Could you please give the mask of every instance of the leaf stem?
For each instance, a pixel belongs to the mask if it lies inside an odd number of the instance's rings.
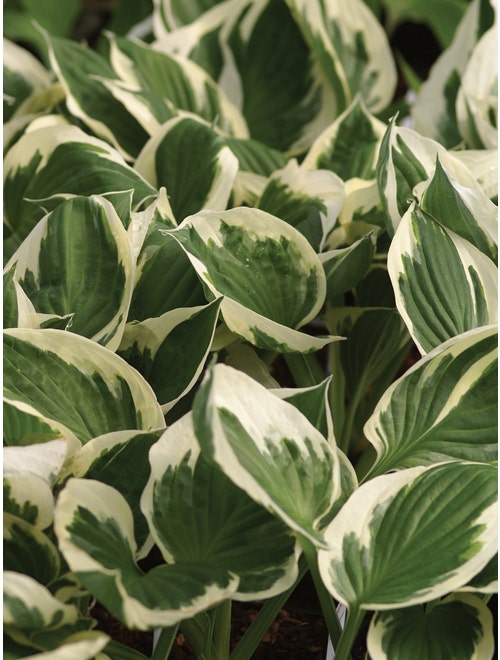
[[[329,634],[334,648],[336,648],[342,635],[342,630],[335,607],[333,599],[327,590],[321,578],[318,567],[317,550],[313,543],[307,538],[303,536],[299,536],[299,540],[308,564],[318,598]]]
[[[162,629],[150,660],[167,660],[169,656],[178,631],[179,626],[177,623],[176,625],[168,627]]]
[[[338,646],[335,653],[335,660],[348,660],[351,656],[351,650],[356,638],[360,626],[366,613],[358,607],[349,607],[346,624],[341,636]]]
[[[330,408],[333,421],[335,438],[340,439],[345,419],[345,378],[340,357],[340,342],[334,342],[330,347],[330,371],[332,375],[332,381],[330,387]]]
[[[225,660],[229,658],[230,646],[231,616],[232,604],[230,600],[226,600],[217,606],[213,612],[214,619],[213,636],[213,642],[217,655],[218,660]]]

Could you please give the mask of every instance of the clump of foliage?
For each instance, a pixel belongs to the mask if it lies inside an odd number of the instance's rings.
[[[492,658],[495,645],[489,599],[496,590],[497,512],[497,250],[496,7],[485,0],[436,2],[427,17],[444,50],[413,100],[395,98],[397,73],[386,30],[407,16],[419,18],[413,3],[384,2],[385,29],[379,3],[356,0],[236,0],[140,3],[130,26],[124,1],[94,49],[67,37],[76,6],[28,20],[36,4],[27,0],[6,12],[4,123],[4,594],[5,658],[145,658],[96,629],[90,605],[94,598],[127,628],[161,631],[152,658],[167,658],[179,626],[200,658],[228,659],[232,600],[263,601],[262,610],[230,658],[250,659],[263,634],[305,572],[311,572],[338,660],[348,658],[362,622],[369,621],[367,645],[370,658]],[[457,29],[450,35],[435,8],[455,10]],[[143,565],[155,545],[164,560],[148,570]],[[338,623],[341,606],[348,610],[345,626]]]

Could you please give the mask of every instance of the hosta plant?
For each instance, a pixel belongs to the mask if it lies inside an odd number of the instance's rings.
[[[75,7],[69,2],[65,19],[33,12],[28,0],[7,12],[4,51],[4,599],[5,657],[136,659],[146,656],[99,630],[95,602],[124,628],[156,632],[152,659],[167,659],[180,629],[197,657],[214,660],[251,658],[270,624],[307,571],[311,574],[337,660],[349,658],[353,647],[372,659],[493,658],[495,643],[490,599],[497,589],[497,243],[496,66],[490,55],[497,31],[496,5],[485,0],[433,4],[454,7],[457,28],[453,37],[441,24],[439,11],[428,15],[444,49],[412,102],[396,94],[396,65],[387,34],[402,17],[419,17],[413,3],[310,0],[226,0],[219,2],[144,1],[128,16],[123,1],[95,47],[67,38]],[[230,648],[231,602],[258,602],[259,614],[235,648]]]

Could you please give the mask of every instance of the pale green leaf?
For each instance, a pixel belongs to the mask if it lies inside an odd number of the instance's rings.
[[[497,472],[495,467],[483,464],[451,462],[424,468],[413,468],[377,477],[359,486],[324,532],[328,548],[319,550],[318,559],[321,576],[327,588],[334,597],[349,607],[376,610],[384,610],[431,601],[463,586],[486,565],[497,551]]]
[[[47,330],[12,329],[4,332],[4,385],[5,397],[8,402],[35,411],[49,419],[64,425],[74,433],[82,443],[106,432],[130,429],[145,430],[154,430],[165,427],[160,407],[151,388],[138,372],[112,352],[90,340],[75,334],[59,330]]]
[[[192,417],[189,413],[170,427],[150,451],[151,477],[142,499],[142,506],[154,538],[166,560],[178,563],[200,563],[229,571],[239,577],[239,587],[232,597],[238,600],[250,600],[258,598],[267,598],[282,592],[293,584],[297,576],[298,545],[286,525],[263,508],[235,485],[219,469],[204,458],[194,434]]]
[[[452,658],[456,660],[477,660],[493,658],[495,644],[493,630],[493,616],[487,606],[477,596],[462,594],[453,594],[427,610],[418,605],[413,607],[376,613],[371,622],[367,638],[368,650],[373,660],[383,660],[396,657],[408,660],[422,660],[422,658]]]
[[[495,326],[470,331],[444,343],[420,360],[385,392],[364,429],[365,435],[377,450],[377,460],[369,476],[392,470],[432,464],[453,459],[481,462],[494,462],[497,457],[497,335]]]
[[[295,406],[278,398],[248,376],[225,365],[219,364],[209,370],[195,398],[193,411],[195,432],[203,452],[215,462],[233,482],[259,503],[271,510],[295,531],[308,537],[320,545],[323,543],[320,525],[322,518],[328,514],[340,494],[340,473],[336,450]],[[252,413],[256,410],[261,411],[258,417]]]

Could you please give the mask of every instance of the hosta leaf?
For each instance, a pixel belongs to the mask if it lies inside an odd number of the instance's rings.
[[[219,569],[200,563],[161,565],[144,574],[136,563],[136,543],[134,538],[132,513],[121,493],[106,484],[88,479],[70,479],[59,497],[56,509],[55,528],[60,548],[71,569],[87,589],[117,618],[129,627],[144,628],[173,625],[183,619],[189,618],[233,594],[239,582],[224,568]]]
[[[4,385],[5,397],[8,402],[30,406],[44,415],[65,425],[84,443],[92,438],[107,432],[129,429],[154,430],[164,427],[163,415],[152,390],[144,379],[122,359],[107,349],[86,338],[60,330],[42,330],[12,329],[4,332]]]
[[[4,570],[14,571],[28,575],[44,585],[49,586],[59,577],[61,566],[61,558],[56,546],[40,528],[10,513],[4,511],[3,518],[3,552]]]
[[[496,17],[490,1],[474,0],[469,5],[456,31],[451,45],[441,54],[432,68],[427,79],[422,85],[412,107],[415,129],[423,135],[438,141],[447,148],[453,148],[463,140],[457,125],[456,102],[462,76],[470,60],[472,51],[479,38],[492,24]],[[435,8],[442,3],[434,3]],[[448,20],[443,24],[449,24]]]
[[[466,591],[483,593],[488,594],[493,594],[498,592],[498,552],[479,573],[474,576],[468,584],[463,586],[460,590],[461,592]]]
[[[335,305],[341,295],[355,287],[368,271],[375,253],[376,242],[373,232],[356,241],[350,246],[342,249],[330,250],[319,255],[325,271],[327,283],[327,290],[326,299],[331,305]]]
[[[161,21],[161,26],[163,29],[172,30],[190,23],[201,16],[203,13],[208,11],[218,4],[220,4],[220,0],[195,0],[187,4],[181,0],[155,0],[154,5],[155,13],[155,17],[158,22]]]
[[[121,340],[132,294],[133,276],[133,262],[127,234],[111,203],[101,197],[73,197],[60,205],[50,214],[41,220],[13,256],[11,262],[16,264],[15,276],[39,314],[72,315],[66,329],[107,346],[111,350],[116,350]]]
[[[497,285],[498,271],[493,262],[469,242],[453,232],[444,228],[416,205],[412,205],[401,221],[388,253],[388,268],[395,293],[397,307],[421,353],[425,353],[450,338],[473,328],[497,322]]]
[[[283,591],[293,584],[297,576],[297,562],[299,551],[295,540],[286,526],[231,482],[226,475],[203,457],[194,433],[192,417],[190,413],[172,425],[150,451],[151,477],[142,499],[142,508],[148,520],[151,531],[166,560],[178,563],[201,563],[221,569],[225,568],[240,578],[238,589],[232,597],[241,600],[270,597]]]
[[[365,106],[360,97],[356,97],[346,110],[327,128],[323,131],[310,148],[302,164],[305,169],[328,169],[338,175],[343,181],[356,177],[369,180],[375,176],[375,169],[381,140],[387,127],[367,111]]]
[[[335,117],[343,112],[359,92],[368,109],[375,112],[381,110],[391,102],[396,84],[396,69],[387,38],[380,24],[362,0],[342,0],[332,3],[321,0],[286,0],[300,28],[320,67],[335,98]]]
[[[486,194],[489,199],[494,200],[498,198],[498,149],[481,149],[479,150],[468,149],[454,152],[454,156],[464,164],[474,176],[480,189]]]
[[[118,353],[140,372],[153,388],[164,413],[168,412],[195,384],[203,368],[211,346],[219,313],[220,299],[205,306],[179,309],[168,312],[157,318],[148,319],[142,322],[128,324]]]
[[[64,196],[100,194],[133,189],[132,203],[134,208],[146,199],[156,194],[156,190],[145,181],[140,175],[127,165],[119,153],[103,141],[89,136],[75,126],[57,124],[52,126],[40,126],[35,123],[32,130],[22,136],[7,154],[4,163],[5,220],[10,230],[5,240],[4,251],[8,258],[41,218],[46,214],[44,201],[54,194],[59,203]]]
[[[66,104],[71,114],[84,122],[95,134],[114,145],[127,160],[133,160],[151,134],[144,128],[138,116],[144,115],[150,119],[150,131],[174,115],[170,106],[157,97],[152,98],[146,91],[117,86],[118,80],[113,69],[98,52],[74,41],[46,35],[49,48],[51,66],[66,91]],[[105,84],[109,80],[109,87]]]
[[[162,127],[146,144],[137,159],[134,168],[157,188],[164,186],[169,194],[169,199],[174,216],[179,221],[203,209],[222,210],[226,208],[238,166],[237,158],[225,144],[224,139],[215,132],[208,124],[194,117],[179,116],[165,123]]]
[[[452,182],[438,160],[434,176],[426,187],[420,202],[421,208],[441,224],[455,232],[467,240],[489,257],[496,264],[498,259],[498,244],[497,240],[498,224],[498,209],[480,189],[461,186],[458,182]]]
[[[10,268],[5,269],[3,279],[3,328],[24,327],[30,327],[35,328],[40,326],[41,320],[32,303],[18,282],[15,278],[16,265],[14,263]]]
[[[48,88],[52,81],[51,75],[40,62],[31,52],[8,39],[3,39],[3,89],[4,93],[3,112],[3,122],[9,120],[22,104],[31,96]],[[7,102],[6,97],[10,98]]]
[[[291,404],[278,398],[248,376],[220,363],[210,370],[196,396],[193,411],[195,432],[204,453],[217,463],[227,476],[254,499],[280,517],[292,529],[321,545],[323,541],[320,526],[321,519],[329,512],[340,494],[340,473],[336,451],[307,419]],[[262,413],[257,417],[250,411],[259,409]]]
[[[418,362],[385,392],[364,429],[365,435],[377,450],[377,461],[370,474],[380,474],[387,471],[457,459],[480,462],[494,462],[497,457],[497,338],[496,327],[472,330],[441,345]]]
[[[200,66],[184,57],[161,52],[138,40],[119,37],[109,34],[110,54],[110,63],[120,78],[147,91],[151,92],[166,100],[177,109],[193,112],[231,135],[244,138],[248,137],[248,130],[244,119],[238,110],[214,81]]]
[[[67,447],[67,455],[71,455],[80,448],[80,442],[73,432],[62,424],[40,413],[32,406],[21,401],[12,401],[8,402],[4,400],[3,407],[3,438],[5,446],[28,446],[36,444],[43,444],[58,439],[64,440]]]
[[[258,202],[257,207],[285,221],[294,227],[307,238],[312,247],[318,252],[322,249],[327,236],[333,228],[345,199],[344,186],[342,180],[332,172],[325,170],[306,171],[299,165],[295,159],[291,159],[284,169],[274,172],[269,178],[268,182]]]
[[[67,452],[66,443],[61,440],[54,440],[43,444],[20,447],[4,447],[3,453],[4,493],[4,511],[24,519],[42,529],[48,527],[52,522],[54,502],[52,492],[52,487],[61,468]]]
[[[405,127],[396,127],[394,119],[389,125],[381,143],[380,156],[377,165],[377,179],[380,196],[386,215],[386,226],[390,236],[394,234],[403,216],[414,198],[413,190],[416,185],[430,178],[434,174],[437,158],[451,176],[461,184],[472,188],[477,187],[477,183],[471,173],[463,163],[455,157],[436,141],[422,136],[415,131]]]
[[[410,660],[420,660],[424,657],[435,658],[453,658],[457,660],[469,660],[473,658],[492,658],[495,646],[493,631],[493,617],[487,606],[476,596],[461,594],[453,594],[425,611],[421,605],[387,612],[377,612],[372,619],[367,638],[368,650],[372,659],[377,660],[400,657]]]
[[[333,434],[333,424],[329,405],[328,392],[331,381],[331,376],[317,385],[309,387],[299,388],[277,388],[272,390],[273,394],[295,406],[320,432],[323,436],[335,444],[335,440]]]
[[[179,52],[205,67],[244,115],[251,137],[273,148],[293,154],[305,151],[335,114],[336,102],[316,64],[310,54],[309,49],[287,7],[281,0],[238,0],[231,2],[224,2],[196,18],[193,22],[170,32],[165,32],[160,14],[157,14],[156,31],[161,38],[156,47],[168,52]]]
[[[203,211],[186,219],[172,234],[183,247],[202,281],[215,297],[224,295],[220,310],[229,329],[257,346],[282,352],[315,350],[333,339],[308,337],[294,330],[314,318],[321,307],[325,294],[325,277],[317,256],[305,238],[295,229],[283,221],[261,210],[241,207],[222,212]]]
[[[82,619],[75,605],[65,604],[53,596],[48,589],[29,576],[6,570],[3,577],[4,593],[4,630],[6,634],[6,649],[14,642],[18,644],[15,657],[22,657],[27,654],[41,660],[67,660],[71,659],[92,660],[107,644],[109,637],[103,633],[87,630],[92,623],[92,619]],[[19,651],[24,647],[20,656]]]
[[[458,127],[461,134],[470,148],[496,148],[498,144],[497,113],[498,107],[498,59],[497,55],[498,35],[497,25],[495,25],[483,35],[472,52],[468,63],[463,75],[460,88],[457,96],[456,109]]]
[[[128,321],[143,321],[150,318],[158,317],[167,312],[180,308],[200,305],[206,302],[202,286],[190,261],[184,250],[174,238],[163,233],[166,227],[164,222],[153,221],[149,227],[138,258],[135,283],[129,312]]]
[[[359,486],[324,532],[329,548],[318,552],[319,569],[325,584],[334,597],[351,608],[382,610],[428,602],[464,585],[487,564],[496,551],[497,535],[497,472],[493,466],[483,464],[451,462],[425,468],[419,467],[377,477]]]
[[[71,476],[92,479],[108,484],[120,492],[123,496],[131,509],[134,519],[134,532],[139,548],[143,547],[149,534],[147,523],[140,510],[140,498],[150,474],[148,455],[149,450],[161,435],[161,430],[152,432],[122,431],[105,434],[92,439],[76,454],[65,468],[63,477]]]

